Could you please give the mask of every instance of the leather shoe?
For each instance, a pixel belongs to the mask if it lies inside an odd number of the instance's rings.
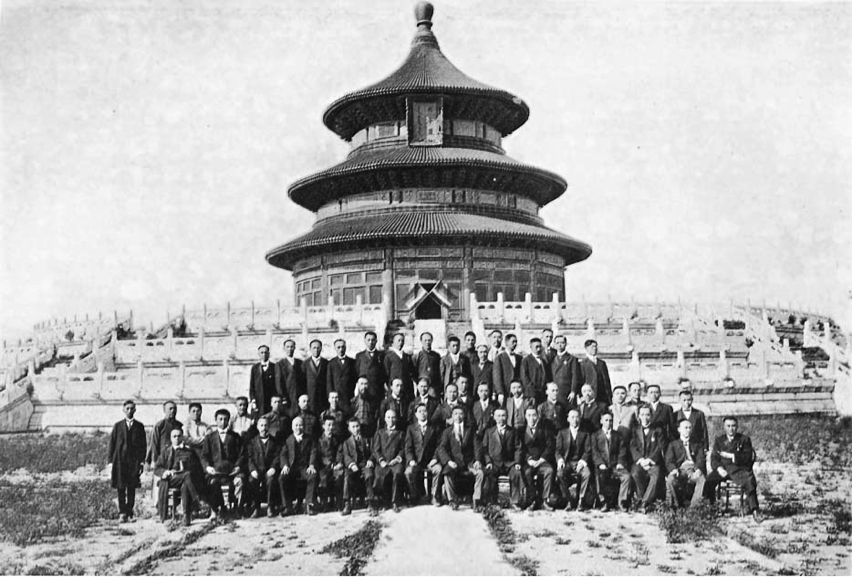
[[[315,516],[317,514],[315,508],[316,507],[312,504],[308,504],[306,507],[307,511],[307,515],[311,516]]]
[[[450,504],[450,506],[453,511],[457,511],[459,507],[458,503],[455,501],[451,501]]]
[[[255,509],[251,514],[250,518],[255,519],[260,517],[260,511],[259,509]]]
[[[398,504],[394,503],[393,505],[393,509],[394,513],[399,513],[401,510]]]
[[[351,505],[349,501],[347,501],[344,506],[343,510],[341,514],[342,516],[346,516],[351,515],[352,511]]]
[[[601,512],[606,513],[610,511],[610,507],[609,507],[608,503],[604,503],[602,507],[601,508]]]
[[[764,520],[763,516],[758,510],[754,510],[752,514],[753,519],[756,523],[760,524]]]
[[[547,511],[551,511],[555,510],[553,508],[548,501],[544,500],[541,507]]]
[[[436,507],[441,507],[444,505],[443,504],[437,497],[433,497],[432,500],[432,505]]]
[[[128,522],[128,518],[126,514],[123,513],[119,515],[119,523],[126,523]]]

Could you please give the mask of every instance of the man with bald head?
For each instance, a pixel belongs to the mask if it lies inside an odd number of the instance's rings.
[[[305,495],[306,511],[308,515],[315,515],[314,500],[318,479],[317,475],[318,461],[316,441],[305,430],[303,419],[297,415],[292,422],[292,434],[287,439],[281,449],[279,456],[280,471],[279,484],[283,502],[282,517],[293,514],[293,503],[297,484],[300,480],[305,483]]]

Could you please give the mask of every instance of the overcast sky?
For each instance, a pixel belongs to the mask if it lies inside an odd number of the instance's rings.
[[[138,318],[163,323],[167,310],[235,302],[293,302],[290,274],[265,264],[265,251],[309,230],[314,216],[287,200],[289,183],[342,160],[349,148],[321,124],[321,112],[337,97],[385,77],[405,59],[414,30],[413,3],[396,0],[357,2],[67,0],[3,1],[0,28],[1,136],[0,155],[0,326],[7,337],[45,318],[133,308]],[[547,225],[592,244],[591,259],[566,270],[568,298],[660,300],[744,300],[792,303],[842,316],[852,282],[852,113],[852,4],[665,4],[617,5],[455,0],[435,2],[434,30],[447,57],[469,76],[520,95],[532,108],[529,122],[503,143],[509,155],[560,174],[570,183],[567,193],[542,211]]]

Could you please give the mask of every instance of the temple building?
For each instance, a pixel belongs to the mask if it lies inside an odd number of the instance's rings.
[[[517,96],[467,77],[445,57],[432,30],[433,5],[422,1],[415,9],[417,28],[408,57],[396,71],[377,83],[339,98],[324,111],[323,123],[352,147],[345,161],[293,183],[288,192],[291,201],[317,214],[311,231],[266,253],[268,263],[293,272],[296,301],[319,307],[332,301],[342,305],[390,303],[390,318],[462,320],[470,319],[470,293],[480,301],[494,301],[500,292],[507,301],[522,300],[528,292],[535,301],[564,300],[564,267],[590,257],[590,245],[546,227],[538,211],[564,193],[568,184],[559,175],[512,159],[503,150],[503,139],[522,126],[530,116],[527,104]]]

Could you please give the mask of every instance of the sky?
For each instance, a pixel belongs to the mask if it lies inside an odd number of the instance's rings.
[[[396,0],[357,2],[66,0],[4,0],[0,14],[0,334],[12,339],[43,319],[134,309],[135,319],[160,325],[183,306],[293,302],[291,275],[264,262],[266,251],[309,230],[314,215],[287,200],[289,183],[343,160],[349,146],[321,124],[321,113],[335,98],[385,77],[403,62],[415,29],[413,3]],[[502,142],[510,157],[559,173],[568,181],[568,192],[541,211],[547,225],[593,245],[592,257],[565,270],[568,300],[750,301],[819,310],[847,323],[852,285],[852,113],[852,4],[643,3],[633,4],[438,0],[433,29],[446,56],[467,75],[521,96],[532,109],[528,123]]]

